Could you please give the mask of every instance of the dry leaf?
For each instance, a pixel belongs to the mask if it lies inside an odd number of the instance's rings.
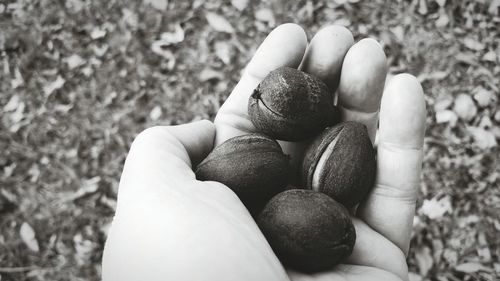
[[[144,2],[146,5],[150,4],[152,6],[156,9],[160,10],[164,10],[166,9],[168,5],[168,1],[166,0],[144,0]]]
[[[54,91],[60,89],[64,85],[65,81],[59,74],[55,81],[49,83],[43,87],[43,90],[46,97],[50,96]]]
[[[207,12],[205,16],[210,26],[216,30],[216,31],[229,33],[233,33],[234,29],[230,23],[223,17],[219,15],[212,12]]]
[[[237,9],[240,11],[242,11],[246,8],[248,4],[248,0],[231,0],[231,4]]]
[[[4,107],[3,110],[6,112],[13,111],[17,109],[20,105],[22,103],[20,97],[17,95],[15,94],[11,96],[11,97],[7,103]]]
[[[469,133],[473,136],[474,142],[479,148],[486,150],[494,147],[497,146],[497,142],[494,134],[490,131],[488,131],[482,128],[476,127],[468,127],[467,129]]]
[[[216,71],[210,68],[206,68],[202,70],[199,75],[199,79],[201,82],[205,82],[209,80],[216,79],[220,80],[224,77],[222,73],[218,71]]]
[[[475,89],[474,99],[476,100],[479,106],[484,107],[485,107],[491,104],[491,103],[495,97],[494,94],[482,87],[479,87]]]
[[[80,66],[84,64],[85,62],[79,55],[75,54],[72,55],[64,59],[65,62],[70,70]]]
[[[421,214],[425,215],[431,219],[437,219],[442,217],[447,213],[452,213],[451,201],[449,197],[447,196],[446,196],[438,200],[439,199],[435,198],[435,197],[430,200],[426,199],[424,200],[422,205],[419,211]]]
[[[472,50],[478,51],[483,50],[485,46],[480,42],[478,40],[467,37],[465,38],[464,38],[462,42],[463,42],[466,47]]]
[[[20,229],[20,235],[22,240],[26,245],[29,249],[35,252],[39,252],[39,245],[37,241],[35,236],[35,232],[31,226],[26,222],[23,222]]]
[[[487,52],[487,53],[483,55],[482,59],[483,61],[496,62],[497,60],[497,56],[495,52],[494,51],[491,51]]]
[[[444,110],[436,112],[436,122],[439,123],[448,123],[453,127],[455,126],[458,119],[457,115],[453,111],[449,110]]]
[[[92,30],[90,35],[92,39],[96,40],[97,39],[103,38],[106,34],[106,30],[102,29],[98,27],[97,27]]]
[[[150,117],[153,121],[157,120],[161,117],[162,113],[162,110],[160,106],[158,105],[154,107],[151,111],[149,115]]]
[[[447,14],[442,10],[441,10],[439,18],[435,21],[436,28],[437,27],[443,27],[447,26],[449,22],[449,18]]]
[[[180,24],[176,24],[174,27],[174,31],[172,32],[166,32],[162,33],[160,39],[156,41],[152,44],[159,44],[163,46],[167,46],[177,44],[183,41],[185,37],[185,34],[183,29]]]
[[[426,276],[430,269],[432,268],[433,264],[433,260],[430,249],[425,246],[420,248],[416,250],[415,256],[418,266],[420,275],[422,276]]]
[[[224,41],[217,41],[216,43],[215,41],[214,47],[216,56],[223,61],[226,65],[230,64],[231,60],[231,52],[232,48],[230,44],[228,42]]]
[[[14,90],[15,89],[24,84],[24,80],[21,74],[19,69],[16,66],[14,73],[14,79],[11,80],[11,86]]]
[[[463,263],[461,264],[456,266],[455,269],[457,271],[467,273],[474,273],[480,271],[489,271],[491,270],[487,268],[482,265],[482,264],[474,262],[469,262],[467,263]]]
[[[274,27],[276,22],[275,21],[274,15],[272,11],[268,8],[262,8],[255,12],[255,18],[260,21],[265,22],[271,27]]]
[[[458,116],[462,119],[466,121],[468,121],[472,119],[476,116],[477,112],[477,109],[472,99],[469,95],[464,94],[460,94],[456,97],[453,109]]]
[[[500,4],[500,0],[492,0],[488,9],[488,12],[493,15],[498,15],[499,13]]]
[[[421,15],[425,15],[429,12],[428,11],[426,0],[420,0],[419,3],[418,11]]]

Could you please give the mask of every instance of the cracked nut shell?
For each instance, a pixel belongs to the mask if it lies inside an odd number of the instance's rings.
[[[273,196],[283,190],[287,185],[290,170],[289,163],[289,157],[285,155],[277,142],[267,136],[260,134],[248,134],[229,139],[215,148],[197,167],[195,171],[196,179],[206,181],[216,181],[224,184],[233,190],[250,212],[254,215],[258,213],[268,201]]]
[[[306,150],[302,166],[302,184],[310,189],[322,192],[330,196],[347,207],[351,207],[362,201],[369,193],[374,184],[376,173],[376,165],[375,152],[373,148],[365,125],[355,122],[343,122],[333,127],[327,128],[317,137],[313,141]]]
[[[281,67],[269,73],[261,82],[254,91],[249,99],[248,112],[252,122],[259,132],[263,133],[277,139],[291,141],[305,140],[319,133],[327,126],[337,123],[340,115],[333,103],[333,98],[326,84],[319,79],[302,71],[293,68],[285,67]]]
[[[330,269],[347,258],[352,252],[356,237],[355,230],[346,208],[325,194],[311,190],[291,189],[280,193],[271,199],[259,216],[257,221],[260,228],[276,254],[283,264],[304,272],[315,272]]]

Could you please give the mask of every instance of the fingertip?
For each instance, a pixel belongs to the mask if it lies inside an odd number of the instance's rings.
[[[387,73],[387,58],[381,46],[376,40],[369,38],[365,38],[353,45],[346,54],[342,68],[339,89],[339,100],[342,106],[349,109],[368,113],[378,111]]]
[[[326,83],[331,91],[333,92],[337,90],[339,82],[342,63],[347,52],[354,42],[353,35],[348,29],[343,26],[337,25],[329,25],[319,30],[313,38],[307,49],[302,62],[299,68],[306,72],[316,76]]]
[[[192,123],[175,126],[167,127],[171,134],[181,142],[188,154],[193,167],[197,165],[203,159],[207,156],[209,152],[213,149],[215,136],[215,126],[210,120],[201,120]]]
[[[285,23],[275,28],[266,38],[260,46],[252,59],[246,68],[246,72],[256,79],[261,80],[271,71],[282,66],[287,66],[297,68],[301,61],[307,46],[307,36],[303,28],[296,24],[292,23]]]
[[[380,117],[380,141],[416,148],[422,148],[425,131],[425,126],[426,108],[423,90],[417,78],[412,75],[404,73],[396,75],[389,81],[382,97]]]

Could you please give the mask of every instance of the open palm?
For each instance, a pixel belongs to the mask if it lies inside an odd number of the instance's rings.
[[[103,280],[110,280],[371,280],[408,280],[408,271],[405,258],[408,251],[417,190],[420,178],[425,117],[425,105],[421,88],[415,77],[405,74],[396,75],[385,85],[387,70],[385,55],[379,44],[371,39],[365,39],[353,45],[352,34],[341,26],[328,26],[319,31],[309,44],[302,28],[293,24],[285,24],[277,28],[266,38],[245,70],[242,78],[220,110],[213,124],[207,121],[172,127],[155,127],[142,132],[134,142],[126,161],[120,184],[116,214],[107,241],[103,259]],[[310,275],[284,268],[277,258],[252,218],[234,193],[224,185],[216,182],[201,182],[196,180],[192,168],[216,146],[229,138],[256,131],[247,114],[248,97],[261,80],[271,71],[282,66],[299,68],[320,78],[334,91],[338,87],[338,100],[343,120],[353,120],[366,124],[373,141],[378,127],[377,158],[377,183],[367,200],[361,204],[353,215],[357,238],[353,252],[346,262],[329,271]],[[293,166],[297,166],[306,143],[280,142],[285,152],[291,156]]]

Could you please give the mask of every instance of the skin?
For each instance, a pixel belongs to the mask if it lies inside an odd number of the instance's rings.
[[[414,76],[402,73],[393,77],[382,90],[387,68],[379,66],[386,60],[381,48],[372,38],[353,44],[352,36],[347,29],[337,26],[328,26],[319,31],[309,44],[302,28],[293,24],[285,24],[276,28],[262,44],[246,68],[240,81],[219,111],[214,123],[203,121],[177,126],[150,128],[141,133],[133,143],[126,161],[120,183],[116,214],[109,232],[103,257],[102,280],[309,280],[313,281],[326,280],[409,280],[406,261],[421,169],[423,139],[425,127],[425,106],[422,88]],[[322,79],[332,88],[339,83],[338,100],[345,120],[356,120],[367,125],[374,140],[378,122],[377,153],[378,168],[376,184],[368,199],[360,205],[353,217],[357,238],[353,253],[348,260],[330,271],[307,275],[284,268],[276,257],[252,218],[238,199],[226,186],[216,182],[201,182],[196,180],[192,168],[216,146],[231,137],[255,131],[247,113],[248,97],[261,80],[272,70],[281,66],[297,67]],[[305,143],[280,142],[286,153],[290,154],[295,165],[302,154]],[[359,55],[370,68],[355,67]],[[341,67],[341,78],[337,74]]]

